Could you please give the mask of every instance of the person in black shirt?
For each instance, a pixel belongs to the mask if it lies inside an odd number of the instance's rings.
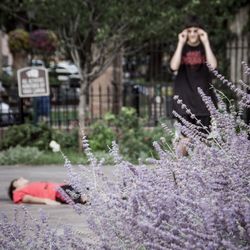
[[[217,68],[217,60],[211,48],[207,33],[204,30],[196,17],[191,17],[186,24],[185,28],[178,36],[178,43],[174,54],[170,62],[170,66],[171,70],[177,72],[174,84],[174,94],[179,96],[187,107],[195,115],[197,119],[201,120],[203,125],[209,127],[210,123],[210,114],[200,96],[196,88],[200,87],[206,95],[211,97],[216,106],[216,98],[214,93],[211,88],[212,76],[206,64],[206,61],[213,68]],[[174,100],[173,109],[188,121],[195,124],[196,120],[191,118]],[[182,151],[182,155],[186,155],[187,153],[183,145]]]

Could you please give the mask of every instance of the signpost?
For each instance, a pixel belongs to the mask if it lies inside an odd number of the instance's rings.
[[[49,91],[49,87],[48,72],[46,68],[42,67],[27,67],[25,68],[20,69],[17,71],[18,83],[18,87],[19,97],[23,98],[28,97],[48,96],[50,95]]]

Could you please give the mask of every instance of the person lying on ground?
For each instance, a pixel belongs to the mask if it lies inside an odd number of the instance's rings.
[[[9,187],[8,192],[10,198],[13,202],[17,204],[22,203],[39,204],[56,205],[65,204],[69,203],[65,197],[59,189],[63,190],[66,194],[67,197],[75,203],[86,204],[88,200],[86,195],[82,195],[74,189],[71,185],[67,184],[63,184],[51,182],[31,182],[23,177],[19,177],[19,178],[12,180]]]

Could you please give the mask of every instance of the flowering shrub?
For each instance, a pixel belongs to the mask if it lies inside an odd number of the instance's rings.
[[[250,171],[250,141],[248,140],[249,126],[244,123],[239,114],[232,112],[228,112],[226,106],[218,95],[220,110],[215,108],[210,98],[199,89],[202,98],[210,111],[212,120],[216,125],[213,129],[213,135],[209,138],[200,131],[200,127],[191,124],[183,120],[184,125],[178,125],[182,131],[192,139],[188,144],[189,157],[179,157],[173,152],[165,151],[156,141],[154,145],[160,160],[151,159],[152,167],[142,165],[136,166],[123,160],[119,154],[117,145],[113,144],[111,152],[116,162],[116,173],[113,179],[107,179],[103,173],[102,164],[97,162],[92,153],[87,140],[83,138],[83,144],[92,166],[92,171],[86,168],[81,175],[74,173],[68,161],[66,161],[66,166],[69,170],[71,183],[79,190],[84,190],[86,184],[90,189],[89,195],[92,204],[88,209],[90,226],[97,235],[96,249],[244,249],[249,249],[250,243],[250,191],[249,187]],[[239,106],[249,107],[249,98],[235,86],[231,89],[236,91],[242,96]],[[220,78],[217,72],[213,72]],[[197,124],[201,123],[197,119]],[[183,108],[187,109],[184,104]]]
[[[36,52],[41,53],[46,53],[50,54],[54,53],[58,46],[58,39],[56,35],[53,31],[47,30],[40,30],[42,29],[34,31],[30,34],[30,42],[31,46]]]
[[[200,126],[193,125],[184,120],[178,126],[191,140],[187,143],[188,157],[178,157],[174,151],[165,151],[158,142],[153,143],[160,159],[149,159],[150,166],[143,165],[135,166],[120,157],[118,146],[114,143],[110,152],[116,163],[116,168],[111,179],[104,174],[102,161],[98,162],[94,156],[85,137],[83,137],[83,145],[91,166],[81,166],[76,170],[64,154],[69,181],[76,190],[84,194],[88,187],[88,195],[91,202],[91,206],[72,206],[78,214],[84,213],[89,215],[88,220],[89,226],[95,234],[95,239],[91,244],[82,241],[79,249],[155,249],[159,250],[172,249],[176,250],[189,249],[250,249],[250,188],[249,184],[250,176],[250,142],[248,138],[250,128],[241,118],[240,113],[229,112],[219,95],[219,111],[215,108],[210,98],[199,89],[200,95],[210,111],[213,125],[213,134],[209,137],[201,131]],[[225,79],[221,79],[226,84],[241,97],[239,104],[240,111],[243,107],[249,107],[250,99],[245,93]],[[188,109],[177,96],[176,98],[179,104],[189,113]],[[5,238],[14,240],[3,229]],[[75,242],[76,235],[72,234],[70,239]],[[246,73],[250,71],[248,67],[244,65]],[[218,72],[214,72],[219,78],[223,78]],[[197,125],[201,123],[198,119]],[[202,131],[208,129],[203,127]]]
[[[13,53],[15,53],[24,51],[28,51],[30,48],[29,37],[29,33],[22,29],[18,29],[11,31],[9,34],[9,38],[8,42],[10,51]]]
[[[80,234],[74,231],[68,226],[62,226],[58,225],[58,227],[53,226],[49,225],[47,216],[41,209],[39,212],[40,215],[38,219],[31,216],[28,210],[24,207],[15,208],[15,213],[13,221],[9,220],[9,218],[5,215],[1,214],[0,225],[0,243],[1,249],[66,249],[82,249],[83,242],[86,246],[86,240],[84,240]],[[60,227],[60,232],[57,231]]]

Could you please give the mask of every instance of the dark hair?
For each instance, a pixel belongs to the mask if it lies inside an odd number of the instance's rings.
[[[10,199],[13,200],[13,191],[17,188],[15,187],[14,186],[14,182],[19,179],[13,179],[10,183],[8,190],[8,194]]]
[[[204,26],[199,18],[195,15],[188,15],[186,18],[184,26],[186,26],[183,28],[188,28],[193,27],[202,28],[203,30]]]

